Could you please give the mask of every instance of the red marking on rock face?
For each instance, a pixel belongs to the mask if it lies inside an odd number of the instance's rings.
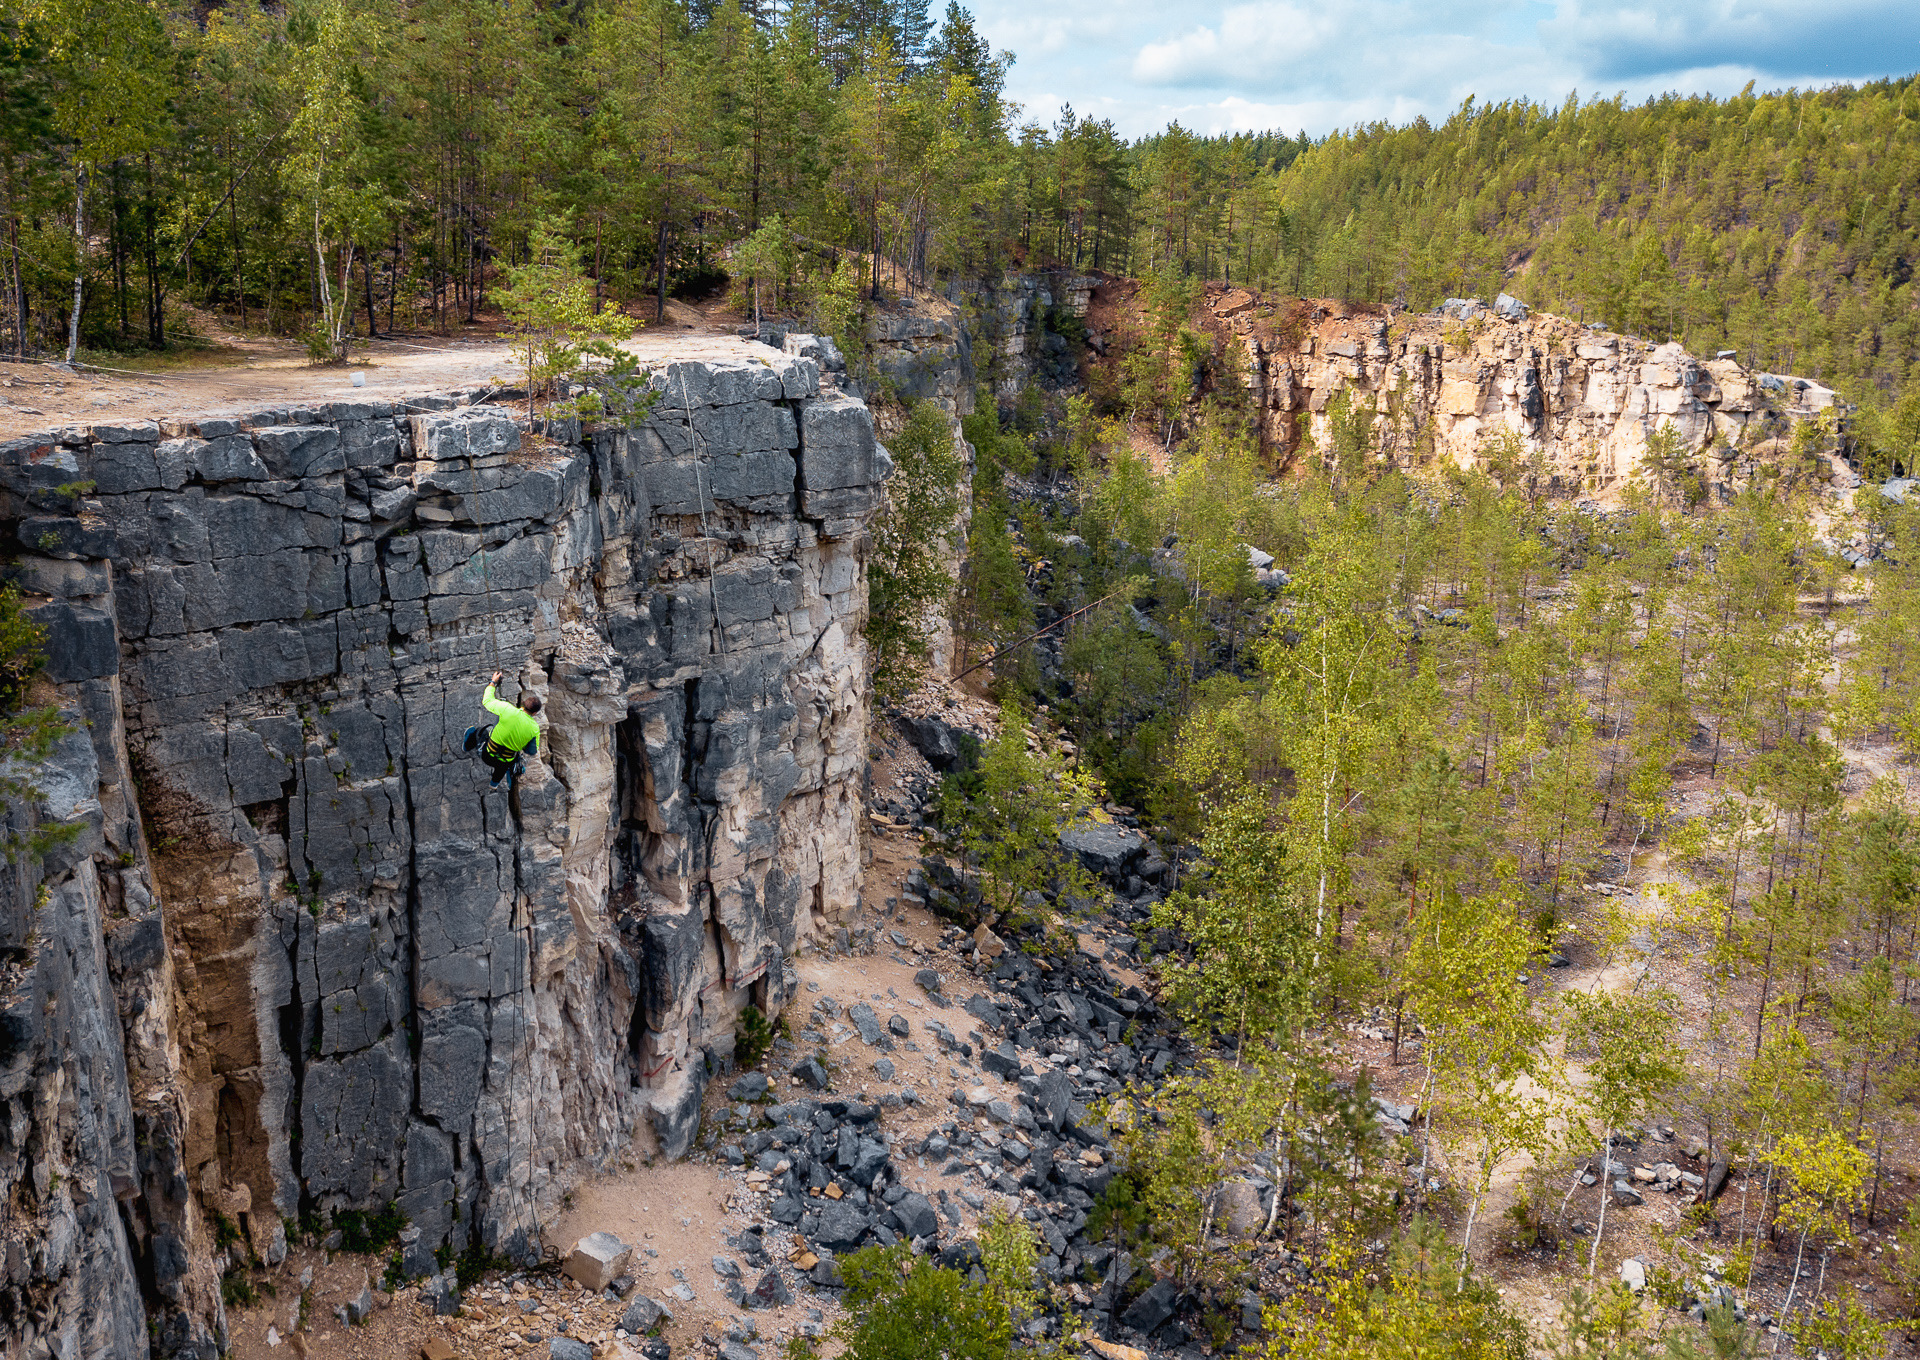
[[[54,446],[42,444],[34,447],[28,454],[30,462],[39,462],[54,452]]]

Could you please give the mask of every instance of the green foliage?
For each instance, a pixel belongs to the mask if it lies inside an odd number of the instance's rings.
[[[1116,1172],[1089,1211],[1086,1232],[1090,1239],[1104,1241],[1116,1249],[1129,1246],[1138,1240],[1148,1224],[1148,1210],[1143,1198],[1141,1178],[1133,1171],[1124,1169]]]
[[[0,756],[6,757],[6,768],[0,771],[0,802],[15,805],[39,800],[41,791],[32,774],[32,764],[49,756],[57,742],[73,730],[55,705],[26,706],[26,700],[44,665],[44,630],[25,613],[18,588],[10,584],[0,587]],[[9,864],[24,856],[36,858],[76,838],[85,827],[84,821],[65,823],[55,820],[37,826],[28,832],[10,831],[3,843]]]
[[[775,214],[734,248],[732,262],[735,277],[745,277],[752,297],[752,309],[756,327],[760,324],[762,288],[780,285],[792,277],[796,264],[796,249],[787,228],[779,215]]]
[[[1040,1255],[1037,1232],[1025,1222],[1015,1217],[1003,1205],[995,1203],[983,1217],[978,1232],[983,1268],[993,1295],[1006,1312],[1010,1325],[1016,1329],[1038,1313],[1042,1299],[1038,1288]]]
[[[395,1203],[379,1211],[345,1210],[332,1215],[332,1227],[342,1233],[342,1250],[375,1255],[391,1246],[408,1222],[407,1216]]]
[[[770,1023],[762,1011],[756,1006],[749,1004],[743,1011],[736,1029],[734,1059],[737,1064],[744,1068],[756,1065],[772,1046],[785,1026],[784,1016],[777,1022]]]
[[[1576,1284],[1548,1347],[1553,1360],[1649,1360],[1652,1350],[1643,1339],[1644,1305],[1639,1297],[1624,1285],[1616,1282],[1593,1294]]]
[[[843,1297],[845,1313],[833,1328],[850,1360],[1002,1360],[1010,1354],[1012,1326],[1006,1303],[997,1290],[975,1290],[962,1275],[912,1255],[904,1243],[890,1248],[869,1247],[842,1259],[839,1266],[848,1286]]]
[[[253,1307],[260,1302],[261,1292],[254,1280],[250,1269],[244,1265],[234,1265],[221,1276],[220,1289],[223,1304],[230,1309]]]
[[[27,615],[22,606],[19,589],[11,584],[0,586],[0,712],[10,716],[19,714],[28,689],[44,664],[44,630]],[[32,754],[45,754],[46,746],[33,749]]]
[[[1162,643],[1139,626],[1129,605],[1135,583],[1144,591],[1144,577],[1117,587],[1119,595],[1071,626],[1063,648],[1064,667],[1073,684],[1072,696],[1060,706],[1082,751],[1102,773],[1104,781],[1120,801],[1136,806],[1148,802],[1161,778],[1159,762],[1173,731],[1167,708],[1177,701],[1174,672],[1167,666]]]
[[[1447,296],[1495,296],[1513,259],[1527,257],[1526,300],[1536,307],[1707,353],[1729,347],[1756,368],[1816,375],[1875,405],[1904,391],[1912,356],[1902,302],[1915,225],[1884,205],[1911,198],[1919,161],[1911,78],[1816,90],[1744,91],[1727,98],[1667,94],[1633,105],[1618,97],[1551,103],[1465,101],[1444,123],[1357,127],[1310,143],[1240,134],[1200,140],[1175,127],[1134,149],[1143,191],[1136,213],[1134,258],[1168,249],[1200,277],[1233,276],[1291,292],[1431,307]],[[1811,226],[1826,244],[1811,252],[1795,246]]]
[[[1307,1015],[1315,978],[1316,947],[1311,904],[1300,901],[1289,872],[1286,834],[1266,800],[1247,794],[1212,812],[1200,846],[1206,867],[1196,881],[1154,907],[1154,923],[1179,931],[1191,950],[1187,957],[1162,960],[1160,971],[1169,999],[1191,1023],[1238,1035],[1290,1036]]]
[[[1811,1313],[1796,1321],[1792,1329],[1795,1352],[1808,1360],[1823,1356],[1830,1360],[1873,1360],[1886,1354],[1889,1341],[1898,1328],[1896,1323],[1879,1318],[1865,1306],[1857,1293],[1850,1289],[1827,1296]]]
[[[1325,408],[1330,440],[1322,454],[1329,476],[1337,487],[1365,479],[1372,456],[1374,410],[1364,402],[1355,400],[1353,388],[1342,387]]]
[[[1920,1316],[1920,1199],[1909,1203],[1894,1236],[1899,1249],[1887,1252],[1880,1261],[1886,1280],[1895,1290],[1902,1306],[1910,1316]]]
[[[1437,1224],[1417,1216],[1390,1248],[1383,1272],[1363,1259],[1350,1237],[1336,1241],[1319,1264],[1313,1288],[1300,1290],[1279,1307],[1267,1309],[1268,1341],[1262,1353],[1269,1360],[1305,1354],[1332,1360],[1423,1360],[1441,1355],[1466,1360],[1525,1360],[1529,1350],[1525,1325],[1506,1309],[1495,1289],[1472,1278],[1463,1279],[1451,1267],[1452,1252]]]
[[[987,654],[1013,642],[1032,629],[1032,603],[1027,594],[1025,570],[1005,516],[1004,504],[980,495],[977,488],[969,531],[955,623],[963,660],[974,660],[977,654]]]
[[[943,613],[955,586],[957,520],[961,505],[960,482],[967,467],[945,416],[932,402],[915,404],[906,425],[889,446],[896,468],[886,485],[886,505],[872,523],[873,550],[868,563],[868,615],[866,629],[876,690],[888,696],[904,693],[926,668],[930,644],[929,627]]]
[[[941,830],[950,848],[979,870],[986,911],[1003,919],[1022,911],[1025,895],[1053,885],[1064,891],[1089,895],[1093,888],[1084,868],[1059,844],[1059,829],[1089,813],[1092,791],[1055,751],[1029,748],[1027,719],[1016,707],[1006,705],[1001,709],[1000,732],[984,746],[978,768],[964,775],[949,775],[942,783],[937,803]]]
[[[633,323],[612,302],[596,309],[593,284],[582,271],[579,248],[567,237],[569,223],[561,217],[540,217],[530,227],[526,263],[508,266],[496,296],[510,325],[512,349],[525,376],[530,420],[536,396],[556,394],[563,379],[578,375],[592,383],[575,401],[550,410],[559,415],[638,417],[658,396],[650,391],[643,396],[635,376],[635,359],[615,343],[632,335]]]
[[[1626,1127],[1674,1087],[1685,1075],[1676,1038],[1678,1002],[1670,993],[1565,992],[1560,999],[1570,1013],[1568,1046],[1584,1060],[1590,1083],[1589,1099],[1599,1123],[1608,1131]]]

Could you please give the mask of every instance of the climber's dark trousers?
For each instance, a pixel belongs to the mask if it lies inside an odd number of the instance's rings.
[[[511,790],[519,762],[519,753],[508,751],[498,746],[489,739],[483,743],[478,725],[466,730],[462,747],[469,756],[477,753],[482,761],[492,770],[491,786],[497,787],[504,778]]]

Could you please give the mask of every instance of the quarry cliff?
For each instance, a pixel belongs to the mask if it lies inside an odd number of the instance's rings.
[[[1252,424],[1277,464],[1290,465],[1304,450],[1333,448],[1332,411],[1361,414],[1371,454],[1378,462],[1407,470],[1438,464],[1485,467],[1504,439],[1511,457],[1538,464],[1543,493],[1610,500],[1635,478],[1647,480],[1649,440],[1671,431],[1675,456],[1704,493],[1721,499],[1748,485],[1761,467],[1780,467],[1794,457],[1797,430],[1814,480],[1842,490],[1859,484],[1848,465],[1847,404],[1819,381],[1752,370],[1731,353],[1697,357],[1676,342],[1657,343],[1529,309],[1511,298],[1499,309],[1468,299],[1428,313],[1325,299],[1295,299],[1214,283],[1202,287],[1187,322],[1209,352],[1195,396],[1216,391],[1246,404]],[[1117,359],[1131,348],[1153,344],[1140,284],[1099,278],[1062,291],[1086,323],[1095,355]]]
[[[1,1177],[9,1206],[0,1326],[21,1355],[215,1355],[224,1341],[220,1277],[229,1257],[277,1260],[293,1220],[397,1205],[407,1273],[435,1270],[435,1250],[534,1258],[540,1229],[572,1182],[648,1132],[668,1157],[691,1140],[710,1064],[725,1064],[744,1008],[775,1016],[787,1001],[793,951],[857,905],[865,738],[865,526],[889,466],[865,404],[823,383],[805,336],[752,359],[666,365],[657,407],[631,426],[526,421],[468,396],[260,411],[248,417],[73,427],[0,445],[0,484],[22,549],[17,579],[48,640],[43,696],[70,726],[37,778],[37,824],[80,824],[77,839],[9,864],[0,898],[7,959],[0,1008]],[[462,751],[488,671],[545,700],[543,747],[510,791]]]

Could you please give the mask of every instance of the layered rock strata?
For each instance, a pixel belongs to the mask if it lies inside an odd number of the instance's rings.
[[[277,1261],[289,1219],[398,1204],[408,1270],[426,1272],[439,1246],[529,1256],[566,1187],[650,1128],[667,1156],[686,1150],[708,1072],[724,1064],[746,1005],[774,1016],[788,1000],[790,956],[858,901],[858,795],[865,745],[865,525],[889,466],[864,404],[828,386],[799,336],[785,356],[672,364],[659,374],[660,405],[631,428],[523,427],[509,410],[452,399],[261,412],[246,418],[68,429],[0,446],[0,474],[30,613],[47,629],[47,698],[70,722],[12,831],[77,824],[77,837],[17,856],[4,877],[5,993],[0,998],[0,1173],[10,1206],[0,1324],[13,1353],[127,1357],[154,1353],[214,1355],[225,1340],[218,1275],[249,1249]],[[488,671],[545,699],[543,747],[510,790],[462,751]]]

